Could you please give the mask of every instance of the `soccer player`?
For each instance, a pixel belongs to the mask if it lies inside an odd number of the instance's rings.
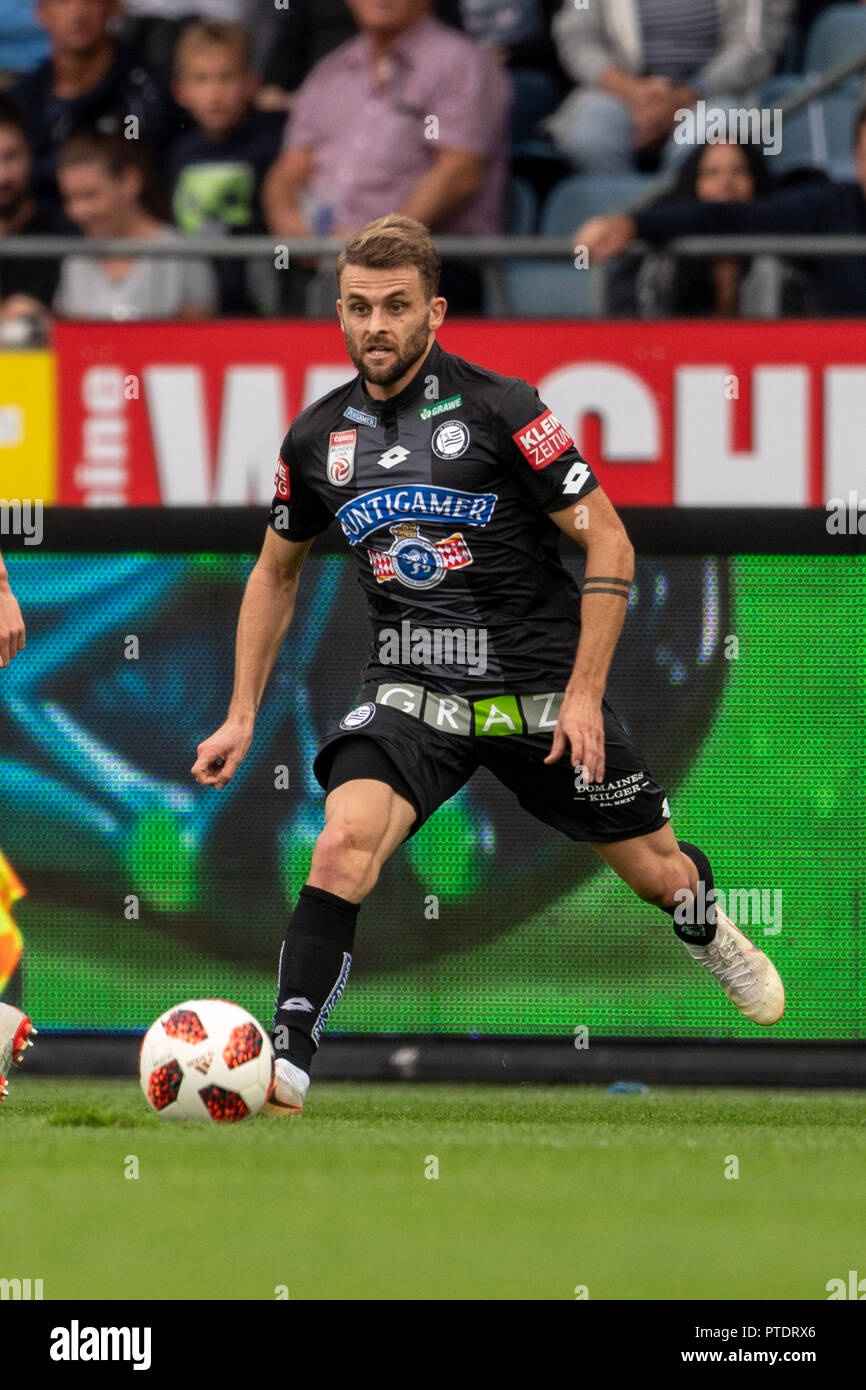
[[[30,1041],[30,1033],[35,1034],[31,1021],[22,1011],[7,1003],[0,1002],[0,1103],[8,1095],[7,1076],[13,1062],[20,1062]],[[0,554],[0,668],[5,668],[25,645],[25,628],[19,606],[11,590],[5,565]],[[17,959],[20,948],[20,939],[9,915],[12,902],[23,893],[23,888],[0,852],[0,966],[5,958],[7,951]]]
[[[267,536],[246,588],[238,624],[234,691],[225,724],[199,746],[192,774],[202,786],[224,788],[248,751],[265,685],[289,626],[302,564],[314,538],[337,516],[354,557],[374,628],[360,701],[326,737],[313,764],[326,794],[325,822],[282,945],[273,1035],[278,1058],[269,1106],[294,1115],[302,1111],[312,1060],[331,1011],[347,985],[359,905],[373,889],[383,862],[482,766],[489,768],[529,812],[574,840],[588,842],[638,896],[671,915],[676,936],[748,1019],[771,1026],[783,1015],[785,990],[773,964],[717,909],[708,855],[673,834],[667,798],[604,696],[607,674],[624,617],[633,575],[633,551],[621,521],[563,426],[525,381],[498,375],[443,351],[435,339],[448,305],[438,294],[439,258],[424,226],[402,215],[375,220],[347,243],[337,262],[337,312],[357,376],[298,414],[282,444]],[[581,594],[557,557],[560,532],[586,549],[586,575]]]

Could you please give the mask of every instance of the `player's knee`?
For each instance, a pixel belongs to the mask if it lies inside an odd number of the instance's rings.
[[[313,855],[309,881],[311,885],[357,901],[371,890],[378,877],[377,849],[379,840],[370,826],[354,818],[334,816],[326,825],[317,839]]]

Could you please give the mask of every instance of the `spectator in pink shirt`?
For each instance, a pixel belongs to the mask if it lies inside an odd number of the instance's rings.
[[[502,232],[511,85],[507,74],[481,46],[432,17],[432,0],[347,0],[361,32],[318,63],[298,91],[282,153],[266,179],[263,200],[270,229],[278,236],[347,235],[386,213],[400,212],[446,235],[493,235]],[[471,277],[462,276],[459,288],[466,291]]]

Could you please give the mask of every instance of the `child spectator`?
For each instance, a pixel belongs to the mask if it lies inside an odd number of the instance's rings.
[[[262,0],[124,0],[123,18],[119,31],[121,41],[136,52],[149,67],[169,81],[172,75],[174,50],[178,39],[186,26],[197,20],[229,22],[247,26],[252,30],[259,28],[270,7],[262,4]],[[291,0],[292,9],[296,0]]]
[[[252,69],[248,36],[240,26],[217,22],[201,22],[186,28],[175,49],[175,98],[196,124],[173,144],[168,161],[168,182],[174,221],[185,234],[249,234],[265,230],[259,195],[264,177],[280,151],[284,121],[280,115],[256,110],[251,105],[259,81]],[[233,260],[218,260],[216,268],[220,286],[220,307],[224,313],[249,313],[261,304],[264,267]]]
[[[70,318],[117,320],[199,318],[215,312],[218,287],[211,267],[204,260],[143,257],[101,259],[90,256],[69,256],[62,262],[60,284],[54,306],[57,313]],[[147,172],[136,144],[119,137],[93,132],[76,136],[58,152],[58,179],[67,213],[87,238],[120,237],[156,241],[180,239],[176,230],[160,221],[150,209]]]

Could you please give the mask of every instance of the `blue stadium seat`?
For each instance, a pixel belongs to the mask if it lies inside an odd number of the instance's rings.
[[[503,272],[512,314],[531,317],[592,317],[601,313],[603,282],[599,279],[603,272],[589,268],[577,270],[569,260],[563,264],[515,260],[504,263]],[[635,202],[658,182],[654,177],[636,174],[606,176],[592,175],[575,175],[565,179],[553,189],[542,211],[540,233],[545,236],[570,237],[581,222],[590,217],[618,211]]]
[[[527,179],[517,176],[511,176],[506,187],[505,200],[505,226],[507,234],[524,236],[534,234],[538,217],[538,202],[534,189]]]
[[[774,174],[784,174],[795,168],[812,167],[820,168],[837,178],[841,169],[845,178],[855,177],[851,152],[851,136],[854,119],[862,98],[859,78],[854,77],[792,115],[783,118],[781,151],[768,162]],[[763,107],[774,107],[791,92],[802,86],[805,78],[801,75],[772,78],[763,86],[760,100]]]
[[[784,174],[795,168],[825,167],[825,161],[821,157],[823,123],[820,102],[812,102],[796,113],[782,118],[782,137],[780,153],[768,158],[768,166],[775,175]],[[778,105],[784,98],[803,86],[804,75],[774,77],[767,81],[761,90],[760,102],[761,108],[772,108]]]
[[[657,177],[644,174],[629,173],[613,175],[576,174],[563,180],[554,187],[545,204],[542,215],[542,234],[550,236],[568,235],[582,222],[591,217],[616,212],[646,195],[659,181]]]
[[[824,72],[846,59],[853,57],[859,52],[866,52],[866,6],[850,3],[834,5],[819,15],[811,27],[806,42],[803,66],[806,73]]]
[[[820,100],[823,127],[822,136],[826,153],[822,161],[831,177],[850,179],[856,178],[852,149],[852,135],[855,116],[861,104],[862,96],[860,78],[854,78],[836,88]]]
[[[506,234],[513,236],[531,236],[536,233],[538,217],[538,199],[532,184],[521,176],[511,175],[506,186],[505,197],[504,220]],[[505,291],[502,267],[494,266],[483,272],[485,277],[484,296],[484,314],[489,317],[498,317],[503,311],[504,307],[500,300]],[[494,288],[490,283],[490,276],[498,276],[499,300]]]

